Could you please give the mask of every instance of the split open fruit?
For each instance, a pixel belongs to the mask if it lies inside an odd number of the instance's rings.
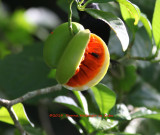
[[[54,59],[52,58],[48,58],[46,59],[47,56],[57,57],[57,53],[61,53],[59,54],[58,55],[58,61],[54,67],[55,69],[56,67],[56,77],[57,81],[65,87],[71,90],[85,90],[95,85],[100,82],[106,73],[107,72],[110,61],[110,57],[108,49],[106,45],[102,39],[88,30],[84,30],[83,26],[79,24],[75,23],[78,27],[82,27],[75,32],[77,33],[73,36],[64,44],[64,42],[62,46],[64,46],[63,51],[62,50],[58,52],[58,49],[56,52],[56,44],[57,40],[54,40],[48,44],[46,40],[46,43],[44,49],[44,58],[50,66],[50,62],[46,60],[51,59],[53,60],[51,64],[53,63]],[[58,42],[62,42],[62,40],[66,40],[62,33],[62,36],[61,33],[58,37],[58,38],[62,37],[60,41]],[[68,25],[65,25],[64,30],[64,31],[68,30]],[[56,37],[55,30],[53,33],[53,37],[49,37],[54,39],[54,33]],[[47,50],[51,50],[49,52],[45,51]]]

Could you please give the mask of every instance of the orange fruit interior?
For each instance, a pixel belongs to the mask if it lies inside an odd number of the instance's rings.
[[[103,42],[93,34],[91,32],[90,39],[90,40],[85,50],[85,52],[81,62],[79,66],[76,70],[75,75],[68,81],[66,85],[73,87],[78,87],[82,86],[86,84],[94,78],[100,71],[104,63],[105,57],[105,50],[103,44]]]

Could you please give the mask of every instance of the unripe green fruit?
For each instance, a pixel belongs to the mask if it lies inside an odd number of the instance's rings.
[[[51,68],[55,68],[56,70],[56,80],[65,87],[71,90],[85,90],[95,85],[100,82],[106,73],[108,69],[110,61],[110,57],[108,49],[104,41],[99,37],[88,30],[84,30],[83,26],[77,23],[72,23],[73,29],[74,34],[72,35],[69,30],[68,23],[64,23],[56,28],[53,33],[53,34],[50,35],[46,41],[44,48],[44,58],[46,62]]]
[[[74,75],[77,68],[80,64],[82,58],[85,52],[85,49],[89,41],[90,33],[90,31],[88,30],[83,30],[79,32],[71,39],[71,40],[67,46],[60,60],[58,65],[56,74],[56,78],[59,83],[64,84],[68,82],[70,78]]]
[[[54,68],[56,68],[60,59],[60,58],[63,53],[69,42],[73,37],[74,35],[71,34],[68,27],[68,22],[66,23],[64,23],[58,26],[53,32],[53,34],[50,34],[45,43],[43,51],[43,54],[45,62],[47,63],[49,67]],[[75,34],[82,30],[84,30],[84,28],[81,24],[74,22],[72,22],[73,33]]]

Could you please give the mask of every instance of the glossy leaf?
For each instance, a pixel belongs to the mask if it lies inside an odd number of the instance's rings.
[[[130,1],[126,0],[117,0],[117,2],[119,2],[121,8],[122,16],[123,16],[124,20],[131,19],[129,18],[134,18],[135,19],[134,24],[135,25],[137,25],[139,21],[140,17],[140,11],[137,6],[136,8],[135,5],[133,5]],[[125,9],[122,9],[123,8],[125,7]]]
[[[158,93],[158,92],[154,87],[150,85],[145,82],[142,81],[141,83],[137,84],[136,85],[132,91],[133,91],[131,95],[129,95],[128,99],[130,104],[134,105],[135,106],[142,106],[140,107],[144,106],[148,108],[160,108],[160,93]]]
[[[114,0],[88,0],[87,4],[88,2],[88,4],[91,3],[105,3],[113,1],[116,1]]]
[[[152,41],[152,27],[150,22],[145,14],[141,13],[140,20],[143,24],[149,36],[151,41]]]
[[[84,95],[86,98],[88,105],[88,109],[90,114],[97,114],[97,115],[101,113],[95,98],[94,95],[93,91],[90,89],[86,91],[84,91]]]
[[[16,118],[17,117],[19,122],[23,125],[31,124],[29,125],[34,126],[34,124],[30,122],[30,121],[27,116],[23,106],[23,104],[19,103],[15,105],[12,107],[12,108],[15,114],[16,114]],[[10,124],[14,125],[14,123],[11,117],[10,116],[10,115],[8,111],[5,107],[1,107],[3,108],[0,108],[0,121]]]
[[[86,100],[82,93],[79,91],[73,91],[73,92],[77,98],[77,100],[78,100],[81,107],[85,113],[85,114],[89,114],[88,111],[88,105]]]
[[[113,109],[112,107],[112,109],[109,113],[114,116],[113,119],[120,120],[131,120],[131,118],[128,108],[127,109],[126,105],[122,104],[117,104],[116,107],[115,105]]]
[[[116,96],[114,92],[106,86],[102,84],[99,84],[93,87],[91,87],[91,89],[93,92],[98,105],[102,114],[108,113],[111,108],[115,105],[116,100]]]
[[[46,135],[45,131],[42,130],[42,129],[35,127],[34,128],[30,126],[23,126],[25,130],[26,131],[28,131],[26,132],[30,134],[28,135]],[[21,134],[17,128],[14,133],[14,135],[21,135]]]
[[[140,108],[137,108],[135,112],[131,114],[132,119],[139,118],[149,118],[153,119],[160,120],[160,112],[153,111],[148,109],[144,107]]]
[[[126,23],[128,27],[129,27],[133,34],[135,34],[135,32],[136,32],[138,28],[137,24],[135,24],[135,18],[132,13],[128,8],[127,6],[126,8],[126,5],[120,3],[120,7],[122,16]],[[133,9],[135,9],[134,7]]]
[[[61,104],[67,107],[76,113],[82,120],[85,124],[86,125],[88,126],[86,127],[89,132],[92,131],[92,127],[89,122],[87,117],[80,117],[80,115],[85,115],[84,111],[79,107],[78,106],[74,100],[72,98],[64,96],[59,96],[53,100],[55,101],[53,102]]]
[[[100,19],[107,23],[113,30],[115,32],[121,43],[123,50],[124,51],[128,48],[129,40],[128,34],[125,26],[122,20],[116,16],[111,13],[98,10],[94,9],[90,9],[86,8],[85,11],[95,18],[98,19]]]
[[[116,121],[108,119],[107,120],[103,119],[100,117],[90,117],[89,120],[91,124],[92,124],[95,129],[103,130],[107,130],[112,128],[116,126],[118,123],[118,121]]]
[[[156,2],[153,16],[152,23],[153,30],[153,34],[155,41],[157,47],[160,48],[160,0],[156,0]]]

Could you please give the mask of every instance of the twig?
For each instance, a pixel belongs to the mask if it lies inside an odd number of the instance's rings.
[[[134,34],[130,43],[126,51],[126,55],[130,55],[132,47],[133,47],[135,39],[135,34]]]
[[[36,96],[45,94],[50,93],[57,90],[61,90],[61,86],[62,85],[58,84],[54,86],[41,89],[26,93],[26,94],[21,97],[18,98],[10,101],[9,105],[11,106],[18,103],[25,101],[34,97],[36,97]]]
[[[69,7],[69,11],[68,20],[69,30],[72,36],[74,33],[73,34],[72,21],[72,5],[74,1],[75,0],[71,0]]]
[[[19,130],[22,135],[29,135],[23,128],[19,122],[17,117],[15,113],[14,112],[13,108],[12,107],[8,107],[7,109],[11,117],[14,122],[15,127]]]
[[[37,96],[40,95],[41,95],[45,94],[50,93],[57,90],[61,90],[61,87],[63,87],[59,84],[58,84],[54,86],[41,89],[26,93],[26,94],[16,99],[12,100],[8,100],[0,98],[0,106],[2,106],[6,107],[11,117],[14,122],[15,126],[20,132],[23,135],[29,135],[23,128],[19,122],[17,117],[12,108],[12,106],[16,104],[27,100]]]
[[[159,50],[157,49],[154,55],[153,55],[146,57],[138,57],[128,56],[128,58],[136,60],[149,61],[153,63],[160,62],[159,58],[158,60],[155,60],[155,59],[158,55]]]
[[[7,107],[8,105],[9,103],[10,105],[10,101],[5,99],[0,98],[0,106],[4,106]]]

